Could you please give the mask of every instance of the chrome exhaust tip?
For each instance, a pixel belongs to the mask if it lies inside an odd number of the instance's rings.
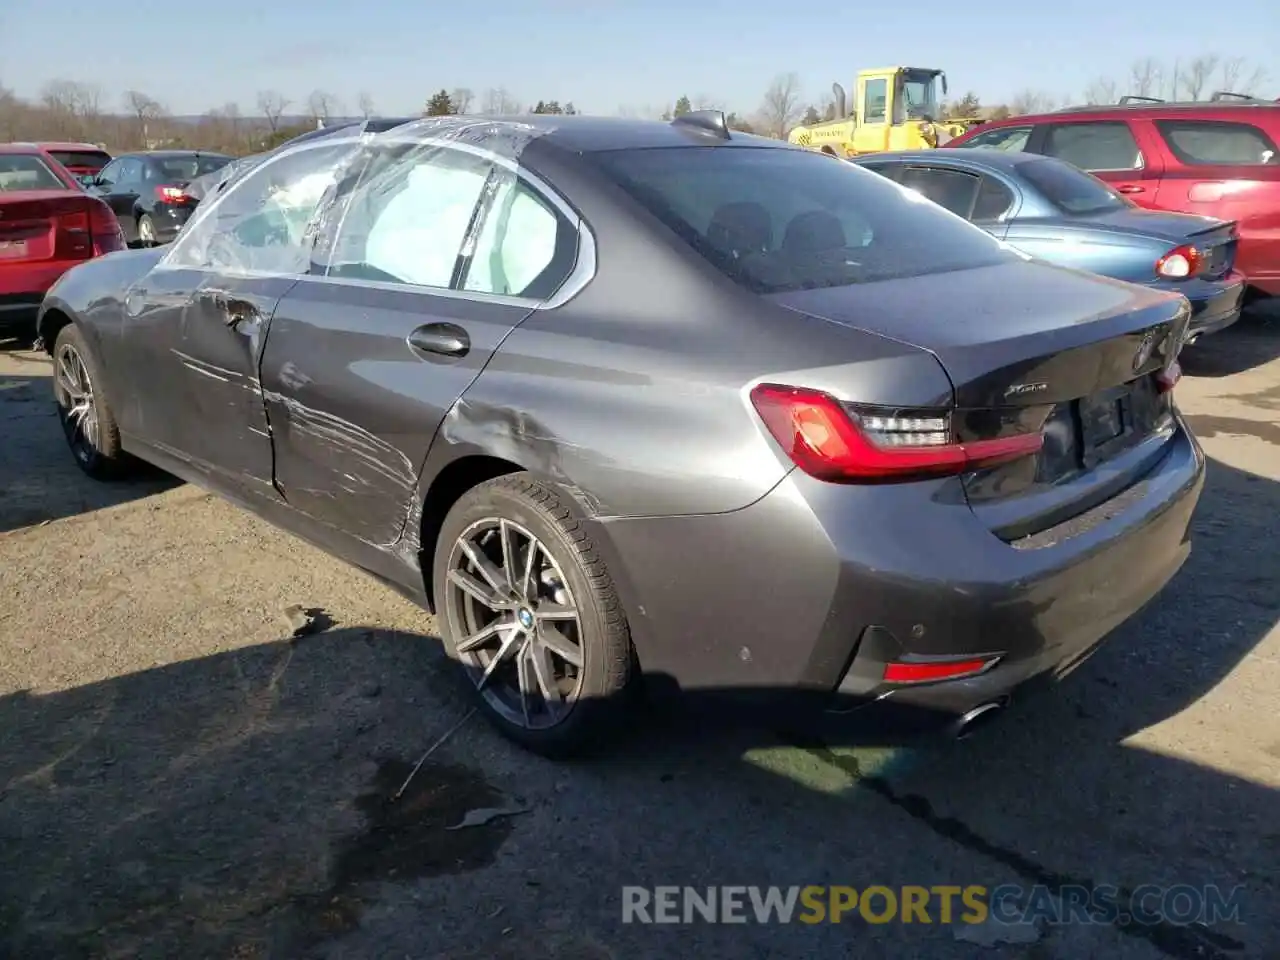
[[[957,740],[967,739],[979,729],[997,718],[1006,707],[1006,703],[1002,701],[993,701],[979,706],[967,712],[956,721],[953,727],[953,737]]]

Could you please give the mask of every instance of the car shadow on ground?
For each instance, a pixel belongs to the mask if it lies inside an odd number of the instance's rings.
[[[1185,373],[1192,376],[1217,378],[1229,376],[1263,366],[1280,356],[1280,298],[1272,298],[1248,307],[1240,319],[1230,327],[1205,337],[1181,350],[1180,361]]]
[[[941,926],[681,926],[680,933],[621,923],[622,884],[1016,884],[1057,892],[1111,883],[1130,891],[1145,883],[1243,886],[1239,924],[1207,928],[1168,921],[1094,930],[1040,929],[1044,952],[988,950],[982,956],[1224,959],[1280,956],[1279,792],[1125,740],[1187,709],[1220,684],[1280,618],[1280,543],[1269,520],[1280,514],[1278,485],[1212,461],[1189,562],[1159,600],[1122,629],[1059,689],[1019,708],[972,740],[897,751],[782,734],[765,724],[709,724],[698,706],[704,692],[687,691],[689,711],[644,708],[613,758],[556,765],[509,747],[477,719],[460,727],[471,703],[435,638],[338,623],[327,631],[163,666],[44,696],[23,691],[0,697],[0,956],[20,958],[434,957],[455,960],[596,960],[627,957],[850,956],[969,958],[976,948]],[[456,829],[476,810],[489,811],[475,827]],[[416,774],[413,766],[428,745],[439,745]]]
[[[64,436],[53,402],[50,367],[42,355],[14,353],[5,358],[10,369],[16,366],[31,372],[0,377],[0,532],[54,520],[146,497],[178,485],[180,481],[142,463],[131,478],[105,484],[87,477],[77,467]]]

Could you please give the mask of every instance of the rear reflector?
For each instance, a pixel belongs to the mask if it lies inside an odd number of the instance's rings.
[[[1044,435],[1025,433],[964,443],[956,442],[948,413],[935,411],[921,412],[846,406],[828,394],[812,389],[773,384],[760,384],[751,391],[751,402],[771,435],[795,465],[817,479],[848,483],[905,480],[960,474],[1033,455],[1043,447]]]
[[[996,662],[998,658],[988,658],[938,662],[891,662],[884,665],[883,678],[884,682],[901,684],[920,683],[962,678],[983,672]]]

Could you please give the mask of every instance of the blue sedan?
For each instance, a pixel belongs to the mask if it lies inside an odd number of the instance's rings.
[[[1207,217],[1142,209],[1096,178],[1063,161],[1047,157],[977,148],[965,151],[920,151],[872,154],[852,161],[891,179],[964,218],[1026,254],[1048,262],[1135,283],[1176,291],[1187,297],[1194,310],[1187,341],[1232,325],[1239,317],[1246,278],[1234,268],[1237,243],[1236,224]]]

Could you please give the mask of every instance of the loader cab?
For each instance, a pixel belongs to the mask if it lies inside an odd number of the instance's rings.
[[[944,71],[924,68],[895,67],[861,71],[857,77],[854,108],[858,119],[853,143],[857,153],[918,149],[932,146],[922,135],[922,127],[939,119],[941,101],[946,92],[946,80]]]

